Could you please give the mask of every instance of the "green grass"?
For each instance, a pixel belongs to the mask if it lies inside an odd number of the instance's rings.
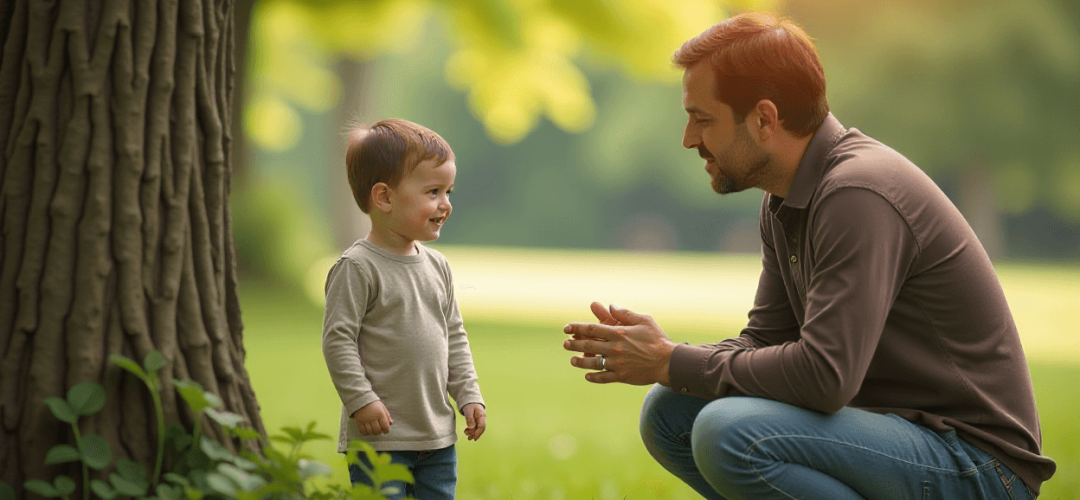
[[[488,409],[488,430],[479,442],[459,440],[459,499],[697,499],[695,493],[657,465],[642,446],[636,428],[640,404],[647,388],[618,385],[598,386],[584,381],[583,372],[569,365],[569,353],[561,349],[563,318],[554,317],[549,322],[483,321],[465,317],[475,361]],[[335,442],[319,442],[306,451],[335,469],[334,481],[348,482],[343,457],[335,452],[340,406],[319,351],[322,312],[301,294],[246,282],[242,290],[247,365],[267,428],[274,431],[285,425],[300,425],[315,420],[320,431],[335,436]],[[1074,424],[1079,407],[1074,388],[1080,377],[1080,358],[1064,356],[1033,358],[1030,362],[1042,424],[1044,453],[1058,461],[1058,474],[1043,486],[1041,499],[1080,499],[1080,428]],[[1039,325],[1050,330],[1049,337],[1074,335],[1076,324],[1069,316],[1041,317]],[[1008,270],[1010,280],[1020,280],[1041,270],[1027,267]],[[676,340],[703,341],[701,333],[668,332]],[[1080,303],[1080,290],[1073,290],[1072,304]],[[1016,292],[1009,291],[1011,304],[1025,300],[1013,300]]]

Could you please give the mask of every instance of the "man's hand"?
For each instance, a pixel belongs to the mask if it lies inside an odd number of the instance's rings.
[[[466,428],[464,431],[469,440],[478,440],[484,432],[486,428],[486,414],[483,405],[476,403],[471,403],[466,405],[461,409],[466,419]]]
[[[387,434],[393,421],[388,411],[381,401],[377,400],[365,406],[358,410],[352,415],[359,428],[360,433],[365,436],[383,434]]]
[[[676,343],[671,341],[650,316],[637,314],[613,305],[606,309],[595,301],[591,306],[592,311],[601,323],[570,323],[564,329],[564,333],[572,334],[575,338],[564,341],[564,348],[571,351],[582,352],[584,356],[571,357],[571,364],[579,368],[604,371],[585,374],[586,380],[596,383],[619,382],[634,385],[646,385],[654,383],[669,384],[668,364]]]

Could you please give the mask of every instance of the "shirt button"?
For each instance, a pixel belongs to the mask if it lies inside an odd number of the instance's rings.
[[[791,254],[790,261],[792,264],[796,264],[798,260],[796,256]]]
[[[684,394],[688,392],[688,389],[685,387],[684,387],[680,389],[680,392]]]

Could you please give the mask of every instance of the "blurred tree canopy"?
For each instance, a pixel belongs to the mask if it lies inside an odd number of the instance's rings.
[[[414,0],[346,1],[262,0],[255,9],[250,57],[252,87],[244,125],[260,151],[256,168],[264,182],[282,178],[284,186],[241,186],[237,194],[238,248],[243,251],[248,233],[258,243],[250,259],[298,261],[269,267],[298,270],[343,245],[330,236],[356,221],[330,222],[344,214],[359,214],[343,187],[338,144],[349,119],[369,123],[392,115],[421,123],[444,135],[456,152],[459,168],[454,220],[439,242],[464,244],[757,252],[757,190],[716,200],[697,155],[682,149],[681,72],[671,67],[670,56],[683,42],[736,10],[773,8],[803,26],[816,41],[825,65],[830,103],[838,118],[895,148],[930,173],[963,210],[993,254],[1013,258],[1067,258],[1080,255],[1080,78],[1080,14],[1073,0],[1035,0],[1021,4],[995,0],[900,0],[884,3],[837,0],[772,2],[549,0]],[[264,228],[240,228],[245,213],[262,213],[248,218]]]
[[[467,93],[470,110],[484,124],[486,133],[500,144],[519,142],[544,116],[566,132],[582,132],[594,123],[596,110],[589,82],[576,60],[584,55],[594,64],[613,65],[634,78],[678,83],[679,73],[673,72],[669,58],[676,47],[725,15],[725,10],[769,7],[770,0],[624,0],[616,3],[603,0],[264,0],[259,8],[252,63],[257,80],[246,121],[250,135],[262,148],[283,149],[293,145],[301,123],[292,106],[319,113],[336,105],[341,85],[329,66],[334,56],[366,60],[390,53],[402,54],[414,48],[430,28],[429,18],[440,19],[453,49],[444,63],[445,80],[453,87]]]

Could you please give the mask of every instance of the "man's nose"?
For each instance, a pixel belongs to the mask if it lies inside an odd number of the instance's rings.
[[[687,149],[695,149],[700,145],[700,141],[695,133],[691,129],[689,123],[684,130],[684,135],[682,141],[682,146]]]

